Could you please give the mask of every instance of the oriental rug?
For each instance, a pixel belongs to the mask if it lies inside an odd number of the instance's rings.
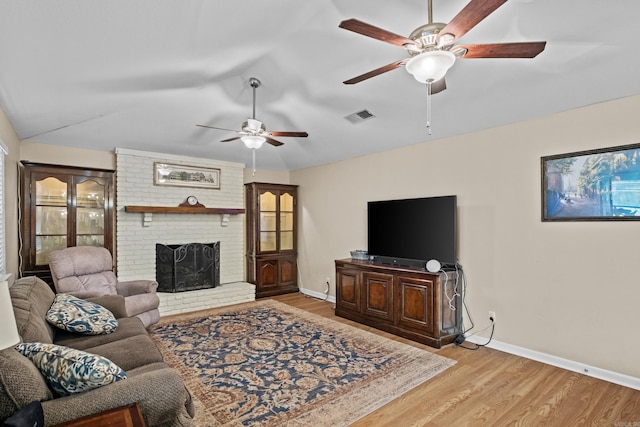
[[[261,301],[167,317],[151,328],[151,335],[169,365],[180,371],[196,405],[196,426],[347,426],[453,365],[453,360],[272,300]]]

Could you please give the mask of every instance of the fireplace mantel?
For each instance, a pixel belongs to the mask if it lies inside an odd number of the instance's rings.
[[[245,214],[245,209],[241,208],[216,208],[196,207],[178,206],[180,207],[160,206],[144,206],[128,205],[124,207],[124,211],[130,213],[140,213],[144,214],[143,221],[145,226],[150,226],[153,213],[174,214],[217,214],[222,215],[222,221],[221,226],[226,226],[229,219],[229,215]]]

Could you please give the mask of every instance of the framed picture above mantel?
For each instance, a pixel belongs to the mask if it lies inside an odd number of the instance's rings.
[[[541,162],[542,194],[542,221],[613,221],[640,220],[640,144],[627,145],[542,157]]]
[[[220,189],[220,169],[196,166],[192,166],[155,162],[154,165],[154,185],[206,188],[211,189]]]

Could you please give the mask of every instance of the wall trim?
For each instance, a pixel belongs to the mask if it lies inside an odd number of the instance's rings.
[[[333,296],[329,295],[328,297],[323,293],[315,291],[309,289],[299,288],[301,293],[308,296],[323,300],[324,301],[326,297],[326,302],[330,302],[335,304],[336,300],[335,296]]]
[[[557,367],[630,388],[640,390],[640,378],[635,377],[603,369],[585,364],[544,353],[495,340],[493,340],[486,346],[493,349]],[[326,294],[306,289],[300,288],[300,292],[306,295],[323,300],[326,298]],[[487,338],[476,336],[467,337],[467,340],[476,344],[482,344],[486,343]],[[335,296],[329,296],[327,301],[335,304],[336,300]]]
[[[603,369],[585,364],[529,349],[506,343],[495,340],[491,340],[487,347],[500,351],[543,363],[606,381],[633,389],[640,390],[640,378],[635,377]],[[469,341],[476,344],[486,344],[487,338],[476,336],[466,338]]]

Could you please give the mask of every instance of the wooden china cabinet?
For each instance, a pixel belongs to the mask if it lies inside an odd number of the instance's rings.
[[[22,276],[35,275],[52,285],[52,280],[48,262],[48,254],[54,250],[75,246],[98,246],[105,247],[113,252],[114,193],[113,184],[114,171],[108,170],[53,165],[21,161],[21,237],[22,243],[21,254],[22,260],[20,269]]]
[[[246,269],[247,281],[256,284],[256,297],[264,297],[298,291],[297,278],[297,186],[291,185],[260,183],[247,183],[245,187],[246,219]]]

